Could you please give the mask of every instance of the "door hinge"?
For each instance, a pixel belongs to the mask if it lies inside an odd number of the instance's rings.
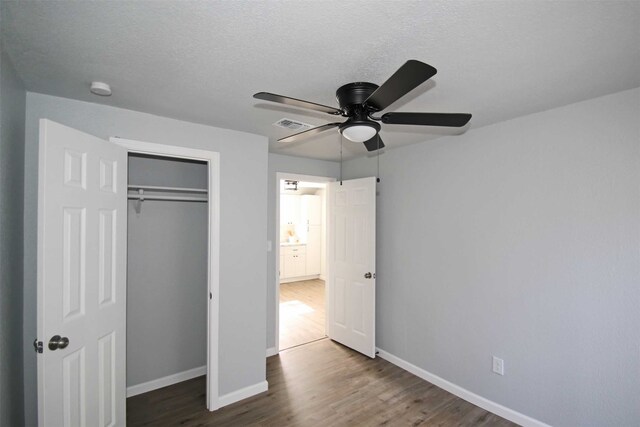
[[[43,343],[42,341],[38,341],[37,337],[33,342],[34,350],[37,353],[43,353]]]
[[[209,295],[211,301],[212,298],[212,293],[210,291]]]

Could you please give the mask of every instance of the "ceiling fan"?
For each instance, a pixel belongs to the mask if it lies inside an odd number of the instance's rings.
[[[385,146],[377,134],[382,127],[378,122],[389,124],[458,127],[462,127],[472,118],[471,114],[451,113],[394,112],[386,113],[379,117],[373,115],[383,110],[437,73],[435,68],[425,63],[415,60],[409,60],[403,65],[381,86],[366,82],[349,83],[340,87],[335,93],[340,108],[336,108],[298,99],[266,92],[257,92],[253,98],[309,109],[347,118],[347,121],[330,123],[313,128],[279,139],[278,142],[293,142],[337,127],[340,133],[346,138],[355,142],[363,142],[368,151],[374,151]]]

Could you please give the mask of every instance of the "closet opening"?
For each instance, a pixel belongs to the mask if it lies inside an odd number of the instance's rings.
[[[114,138],[110,140],[128,149],[127,194],[127,297],[126,320],[126,376],[127,398],[198,377],[206,377],[206,381],[201,381],[208,410],[214,410],[219,408],[218,383],[219,237],[219,155],[215,152]]]
[[[280,351],[318,340],[326,337],[326,290],[325,285],[326,263],[326,183],[333,180],[329,178],[286,174],[278,174],[278,225],[278,250],[277,265],[278,277],[276,285],[276,349]]]
[[[126,378],[128,397],[174,383],[206,375],[207,340],[208,248],[208,166],[206,162],[142,154],[130,153],[128,157],[128,191],[127,296],[126,349],[127,369]]]

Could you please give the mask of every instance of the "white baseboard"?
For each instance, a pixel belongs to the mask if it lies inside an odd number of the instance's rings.
[[[207,365],[174,374],[161,378],[136,385],[127,387],[127,397],[131,397],[157,389],[181,382],[207,374]]]
[[[220,396],[218,402],[220,408],[250,397],[268,390],[268,383],[266,380],[261,382],[241,389],[224,395]]]
[[[524,427],[551,427],[540,421],[520,413],[476,394],[427,371],[381,349],[377,348],[378,356],[403,369],[445,390],[473,404]]]
[[[278,354],[279,353],[277,349],[275,347],[271,347],[266,350],[266,357],[270,357]]]

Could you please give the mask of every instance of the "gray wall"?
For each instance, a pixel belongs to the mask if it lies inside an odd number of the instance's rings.
[[[479,395],[554,426],[637,426],[640,418],[640,88],[484,127],[458,136],[387,151],[381,159],[382,182],[379,186],[377,240],[377,341],[380,348]],[[358,159],[345,164],[346,176],[359,177],[375,174],[375,159]],[[505,376],[491,373],[491,355],[505,359]]]
[[[24,410],[22,373],[23,369],[23,349],[21,345],[22,337],[23,274],[22,269],[23,245],[23,203],[24,181],[24,143],[25,93],[24,87],[2,45],[0,45],[0,238],[0,426],[22,426]],[[32,347],[25,350],[33,352]]]
[[[267,349],[273,348],[275,344],[275,287],[278,280],[275,259],[275,245],[279,244],[280,240],[276,233],[276,207],[275,203],[277,186],[276,174],[280,172],[287,172],[314,176],[339,177],[340,164],[336,162],[308,159],[269,153],[269,157],[267,190],[268,204],[267,218],[268,240],[272,242],[272,251],[268,253],[267,262],[267,313],[266,317],[267,323]]]
[[[136,210],[137,200],[129,200],[128,206],[127,287],[127,386],[136,385],[206,365],[208,286],[207,279],[208,203],[148,200],[141,203],[139,214]],[[131,155],[129,159],[129,184],[197,188],[207,188],[208,182],[207,164],[161,158],[140,157]]]
[[[265,380],[265,327],[266,269],[255,267],[266,263],[266,223],[267,197],[264,187],[264,178],[267,174],[267,141],[265,137],[181,121],[123,109],[27,92],[25,167],[25,279],[24,346],[28,349],[31,344],[27,337],[34,336],[36,329],[36,285],[38,122],[39,118],[46,118],[97,136],[104,139],[115,136],[137,140],[211,150],[220,152],[221,169],[220,246],[220,395],[226,394]],[[25,354],[25,398],[27,421],[34,425],[37,399],[35,370],[36,360],[33,351]]]
[[[149,156],[136,153],[129,154],[128,184],[164,186],[171,187],[199,188],[206,189],[208,186],[208,169],[205,162],[196,161],[158,156]]]

